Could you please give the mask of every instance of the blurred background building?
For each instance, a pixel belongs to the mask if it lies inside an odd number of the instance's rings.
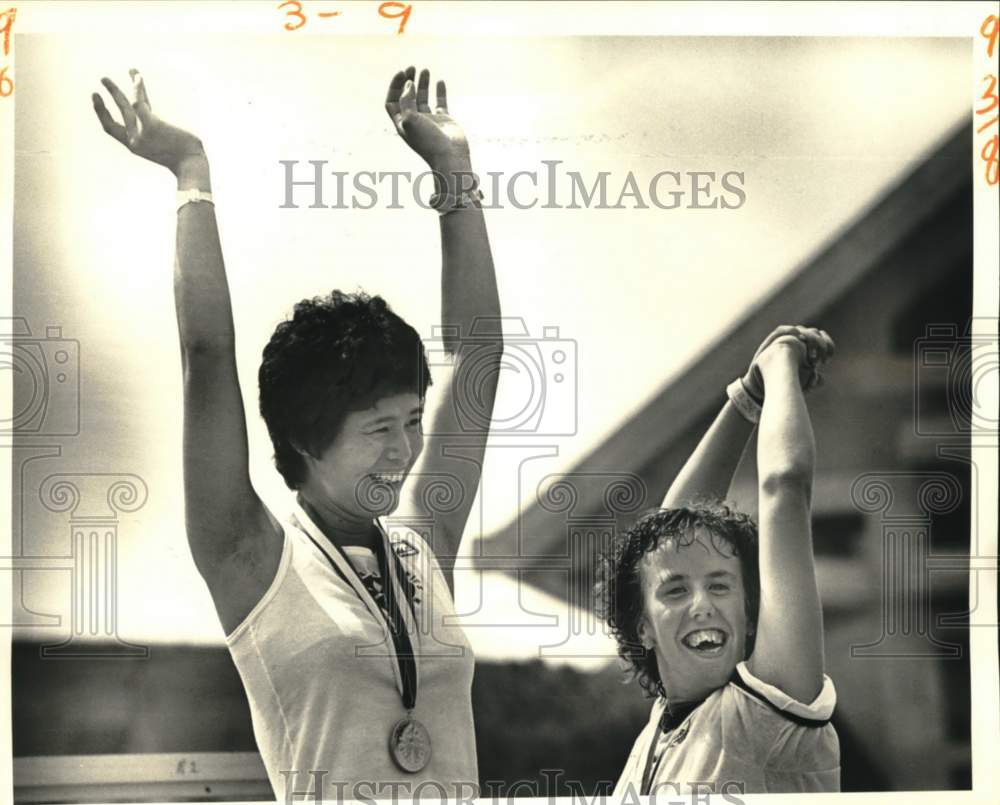
[[[842,739],[844,791],[967,789],[971,782],[968,623],[971,488],[974,469],[969,462],[973,362],[978,345],[968,336],[972,306],[972,194],[970,126],[965,119],[941,145],[712,345],[619,429],[568,472],[548,479],[515,521],[482,540],[482,557],[516,558],[506,566],[518,578],[578,606],[580,630],[599,632],[602,625],[589,614],[596,551],[646,507],[655,505],[723,401],[724,385],[742,371],[760,340],[779,323],[813,322],[833,334],[839,348],[825,387],[808,399],[817,439],[814,542],[824,607],[828,672],[838,687],[837,726]],[[19,801],[98,801],[272,797],[254,750],[248,711],[239,681],[224,648],[157,645],[115,662],[34,641],[15,640],[12,671],[15,798]],[[613,662],[593,672],[543,663],[482,662],[477,667],[474,695],[482,783],[523,781],[521,796],[591,792],[614,780],[649,709],[635,685],[625,686]],[[736,503],[754,512],[754,461],[746,460],[732,492]]]

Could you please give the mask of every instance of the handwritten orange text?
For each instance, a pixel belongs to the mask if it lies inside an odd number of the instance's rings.
[[[984,177],[987,184],[994,187],[1000,180],[1000,134],[996,133],[989,137],[988,130],[995,127],[1000,128],[1000,113],[996,113],[1000,105],[1000,98],[997,91],[998,83],[997,75],[988,72],[981,80],[987,85],[980,98],[983,103],[975,109],[975,116],[992,116],[984,119],[977,127],[976,134],[987,132],[987,137],[980,151],[980,156],[984,163]],[[980,34],[987,40],[986,49],[987,57],[992,60],[1000,31],[1000,19],[995,15],[990,15],[983,22],[980,28]]]
[[[290,31],[298,30],[306,26],[309,20],[304,8],[304,3],[300,0],[286,0],[277,6],[278,10],[284,11],[285,16],[284,29]],[[388,20],[399,20],[396,34],[403,34],[412,10],[413,5],[401,2],[383,2],[378,8],[378,15]],[[340,16],[342,12],[338,11],[323,11],[314,13],[316,17],[324,19]]]
[[[2,48],[4,60],[9,55],[10,43],[10,37],[16,15],[16,8],[12,7],[0,13],[0,35],[2,35]],[[0,63],[0,97],[8,97],[14,93],[14,81],[8,74],[9,65]]]

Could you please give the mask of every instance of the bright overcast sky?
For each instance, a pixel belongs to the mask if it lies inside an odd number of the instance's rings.
[[[531,337],[555,326],[575,354],[576,400],[575,436],[514,442],[528,451],[497,450],[485,469],[481,517],[487,532],[514,516],[518,492],[510,477],[517,460],[544,443],[559,452],[531,463],[538,477],[565,469],[610,433],[678,370],[935,146],[970,108],[968,40],[652,38],[429,39],[301,38],[292,47],[288,35],[106,38],[21,36],[17,43],[16,200],[15,309],[37,333],[52,324],[80,343],[82,434],[64,443],[62,457],[36,461],[26,472],[28,488],[53,472],[132,473],[145,479],[150,499],[137,513],[123,516],[119,537],[120,633],[134,640],[220,641],[222,633],[188,553],[183,531],[180,468],[181,380],[172,295],[173,185],[166,171],[138,160],[102,134],[88,100],[103,74],[127,85],[127,68],[141,68],[156,112],[202,136],[208,149],[237,328],[239,368],[247,405],[254,481],[275,512],[286,512],[287,491],[270,463],[271,447],[256,409],[256,374],[260,352],[276,322],[303,296],[359,287],[381,294],[427,336],[439,310],[439,242],[436,216],[406,200],[400,210],[284,209],[281,160],[329,160],[328,170],[418,171],[419,159],[396,137],[383,110],[385,87],[394,70],[412,63],[448,80],[450,110],[468,134],[477,171],[545,171],[541,160],[559,160],[591,181],[605,170],[613,202],[631,170],[644,194],[650,177],[661,171],[742,171],[746,203],[734,210],[503,209],[487,212],[505,316],[522,317]],[[468,630],[480,657],[527,657],[560,631],[513,628]],[[69,552],[67,516],[42,512],[35,499],[24,506],[24,553],[49,555]],[[38,612],[67,613],[68,573],[31,574],[25,597]],[[480,623],[515,623],[516,590],[501,578],[489,578]],[[525,389],[514,376],[503,378],[499,411],[520,409]],[[475,608],[479,593],[471,583],[459,592],[459,612]],[[559,606],[530,598],[529,608],[557,615]]]

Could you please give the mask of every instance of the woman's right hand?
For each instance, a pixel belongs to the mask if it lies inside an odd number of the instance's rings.
[[[133,81],[135,100],[132,104],[115,83],[108,78],[103,78],[102,83],[110,94],[122,115],[124,125],[115,121],[97,92],[92,95],[94,109],[105,132],[138,156],[164,166],[179,177],[183,166],[193,160],[205,160],[205,153],[200,139],[188,132],[164,122],[153,114],[143,80],[137,70],[133,69],[128,72]]]
[[[818,367],[825,363],[834,355],[835,343],[825,331],[800,325],[784,325],[778,327],[767,336],[758,348],[742,381],[748,392],[758,400],[764,400],[764,381],[757,363],[772,344],[780,340],[797,339],[802,345],[802,363],[800,369],[800,379],[803,391],[808,391],[823,384],[823,380]]]

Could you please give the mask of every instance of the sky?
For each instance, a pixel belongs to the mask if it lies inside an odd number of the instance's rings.
[[[466,545],[514,517],[524,493],[512,479],[523,463],[525,482],[567,469],[605,438],[740,317],[826,244],[947,135],[969,110],[969,45],[963,39],[647,37],[407,37],[404,44],[382,37],[301,38],[274,35],[22,35],[17,40],[18,94],[15,127],[14,310],[38,336],[53,326],[79,349],[80,434],[32,443],[58,445],[61,454],[14,464],[23,554],[47,557],[70,553],[68,515],[38,505],[42,481],[60,472],[102,479],[138,476],[147,492],[143,506],[121,516],[117,531],[118,634],[130,640],[221,643],[222,632],[184,540],[180,477],[181,375],[172,297],[174,183],[167,171],[135,158],[101,132],[88,99],[105,74],[126,87],[128,67],[141,68],[156,113],[201,135],[212,163],[213,187],[235,316],[238,364],[247,412],[253,481],[273,512],[288,511],[288,492],[271,464],[271,445],[256,409],[256,373],[262,346],[297,300],[338,288],[380,293],[427,338],[439,312],[439,242],[436,215],[404,198],[403,209],[335,209],[284,209],[283,160],[327,160],[327,171],[421,171],[419,159],[397,137],[381,104],[393,71],[412,63],[448,81],[449,108],[468,135],[477,172],[545,171],[545,159],[592,182],[605,170],[612,203],[631,174],[647,199],[650,178],[661,171],[739,173],[746,200],[734,209],[590,209],[497,209],[486,212],[504,315],[513,318],[506,330],[512,369],[502,375],[497,411],[512,422],[542,381],[554,389],[553,349],[563,350],[569,391],[552,394],[545,436],[517,430],[493,438]],[[495,573],[458,581],[457,606],[479,658],[526,659],[565,639],[567,606]],[[63,617],[61,626],[22,631],[47,639],[67,633],[71,574],[65,569],[26,573],[22,592],[29,610]],[[608,638],[597,628],[542,656],[590,667],[613,656]]]

